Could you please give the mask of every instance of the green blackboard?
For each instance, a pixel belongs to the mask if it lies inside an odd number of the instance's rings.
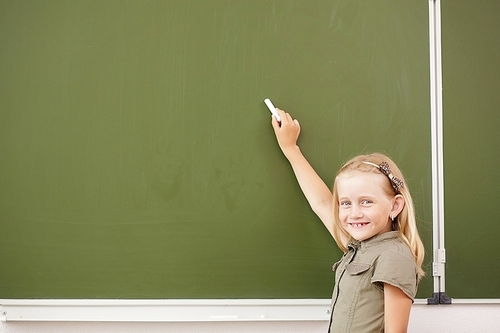
[[[432,296],[430,270],[432,229],[429,89],[428,4],[424,1],[403,2],[350,0],[294,1],[235,0],[193,1],[1,1],[0,13],[0,298],[201,298],[330,298],[333,282],[331,266],[341,255],[328,233],[310,210],[275,140],[264,98],[268,98],[300,119],[303,130],[299,145],[328,184],[343,161],[361,152],[384,151],[394,158],[405,172],[418,210],[419,226],[429,254],[426,263],[428,276],[421,285],[419,298]]]
[[[497,41],[500,28],[498,17],[500,10],[500,2],[491,0],[487,1],[471,2],[461,0],[450,2],[444,2],[442,8],[443,85],[445,186],[445,244],[447,255],[446,278],[446,293],[451,298],[500,298],[500,262],[498,237],[500,229],[496,213],[500,196],[500,143],[498,132],[500,125],[500,96],[498,92],[500,85],[500,45]]]

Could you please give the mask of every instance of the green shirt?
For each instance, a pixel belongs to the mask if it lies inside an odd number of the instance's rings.
[[[348,246],[348,250],[343,256],[341,260],[332,267],[335,272],[335,285],[332,298],[330,333],[359,333],[384,332],[384,301],[383,284],[387,283],[401,289],[410,299],[414,299],[417,289],[417,267],[410,249],[398,236],[398,231],[390,231],[364,241],[353,241]]]

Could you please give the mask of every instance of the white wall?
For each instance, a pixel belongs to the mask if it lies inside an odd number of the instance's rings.
[[[190,332],[205,333],[251,333],[255,332],[264,333],[326,333],[328,322],[224,322],[182,323],[138,323],[116,322],[8,322],[0,324],[0,333],[125,333],[142,333],[171,332],[186,333]],[[409,333],[477,333],[500,333],[500,304],[453,304],[436,306],[422,305],[414,305],[412,311],[410,322]]]

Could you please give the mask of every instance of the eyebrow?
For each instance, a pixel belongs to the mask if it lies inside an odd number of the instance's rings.
[[[376,196],[368,195],[361,195],[355,198],[357,200],[367,199],[376,200],[377,198]],[[339,201],[344,200],[349,200],[351,201],[354,200],[348,197],[338,197],[338,199]]]

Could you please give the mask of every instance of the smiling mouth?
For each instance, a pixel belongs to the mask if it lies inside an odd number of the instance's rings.
[[[362,228],[369,224],[369,222],[361,222],[359,223],[349,223],[349,224],[352,228],[359,229],[357,228]]]

